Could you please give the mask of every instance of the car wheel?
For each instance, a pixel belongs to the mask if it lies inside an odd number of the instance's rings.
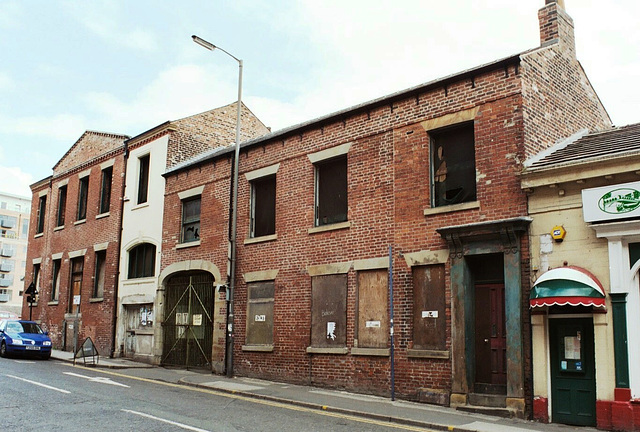
[[[0,346],[0,357],[6,357],[7,355],[6,346],[6,342],[5,344],[4,340]]]

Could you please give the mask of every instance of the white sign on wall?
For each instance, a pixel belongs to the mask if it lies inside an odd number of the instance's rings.
[[[586,189],[582,190],[583,214],[585,222],[594,222],[629,218],[640,217],[640,182],[627,183],[596,188]]]

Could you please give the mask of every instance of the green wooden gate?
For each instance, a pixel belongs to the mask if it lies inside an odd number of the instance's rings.
[[[162,364],[167,366],[206,367],[211,365],[213,333],[213,311],[215,290],[213,285],[214,279],[211,274],[203,272],[195,273],[181,273],[170,278],[165,288],[165,318],[163,324],[163,349]]]
[[[596,392],[593,321],[591,317],[562,319],[549,319],[552,398],[552,422],[586,426],[596,426]]]

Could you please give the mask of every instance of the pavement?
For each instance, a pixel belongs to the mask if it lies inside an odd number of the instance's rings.
[[[372,419],[421,428],[454,432],[508,432],[531,431],[566,432],[597,432],[596,428],[578,427],[556,424],[544,424],[525,420],[504,418],[481,414],[463,412],[452,408],[387,398],[328,389],[242,377],[229,378],[206,371],[169,368],[155,366],[122,358],[109,358],[99,357],[95,363],[92,358],[84,359],[76,359],[76,365],[113,369],[128,369],[127,373],[133,376],[213,390],[224,393],[293,405],[313,409]],[[52,358],[60,361],[73,362],[73,353],[53,349]]]

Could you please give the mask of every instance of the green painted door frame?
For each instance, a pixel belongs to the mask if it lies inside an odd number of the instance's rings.
[[[554,319],[550,317],[549,324],[551,375],[552,422],[585,426],[596,426],[596,398],[594,341],[593,318],[570,318]]]

